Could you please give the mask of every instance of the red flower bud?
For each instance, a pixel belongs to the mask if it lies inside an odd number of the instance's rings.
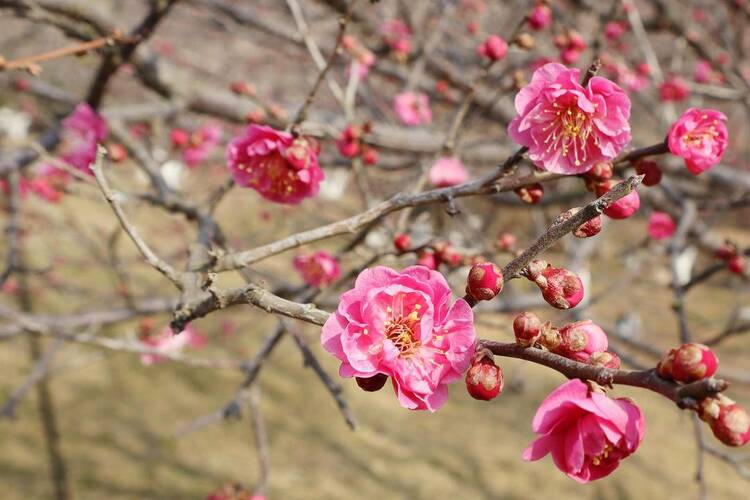
[[[750,441],[750,416],[746,410],[738,405],[731,399],[721,394],[718,394],[714,397],[706,398],[700,402],[698,412],[701,419],[709,423],[715,437],[728,446],[741,446]]]
[[[729,242],[727,242],[722,245],[716,249],[714,255],[719,259],[728,261],[738,255],[738,251],[736,246]]]
[[[508,48],[507,42],[497,35],[491,35],[486,38],[484,42],[478,46],[477,53],[493,61],[497,61],[505,58]]]
[[[686,343],[675,350],[673,358],[672,371],[672,377],[675,381],[687,383],[710,377],[715,373],[718,367],[718,359],[712,350],[703,344],[693,343]]]
[[[629,217],[635,213],[640,207],[640,198],[636,190],[632,191],[609,206],[604,209],[604,213],[608,216],[614,219],[624,219]],[[597,184],[596,189],[597,196],[602,196],[620,182],[612,179],[603,183]]]
[[[516,248],[517,240],[516,236],[512,233],[508,232],[502,232],[498,237],[496,242],[496,246],[499,250],[507,252],[511,252]]]
[[[523,312],[516,317],[513,323],[513,328],[517,345],[524,347],[532,347],[540,337],[542,333],[542,322],[534,313],[528,312]]]
[[[179,149],[184,147],[188,145],[190,141],[190,135],[185,129],[176,128],[171,130],[170,135],[170,139],[173,147]]]
[[[575,307],[583,299],[584,293],[583,285],[579,277],[573,272],[563,268],[555,268],[548,264],[545,268],[538,271],[539,263],[545,261],[532,261],[526,271],[527,277],[536,283],[542,292],[543,298],[552,306],[559,309],[566,309]]]
[[[394,247],[400,252],[405,252],[409,250],[411,246],[411,239],[409,235],[404,233],[400,233],[395,236],[393,242]]]
[[[744,275],[746,268],[746,259],[741,255],[737,255],[728,260],[727,265],[730,272],[740,275]]]
[[[477,353],[466,375],[465,381],[467,390],[474,399],[488,401],[493,399],[501,393],[503,388],[503,376],[501,368],[496,365],[491,354],[487,351]]]
[[[603,329],[590,320],[584,320],[565,325],[559,330],[561,339],[560,345],[553,351],[556,353],[571,359],[582,362],[587,362],[593,353],[597,352],[600,353],[606,351],[608,347],[608,339],[606,334]]]
[[[424,251],[419,254],[416,264],[426,267],[432,270],[436,270],[438,262],[434,254],[430,252]]]
[[[544,192],[543,186],[539,183],[535,183],[527,186],[520,187],[514,190],[514,191],[524,203],[531,204],[536,204],[542,199]]]
[[[379,373],[371,377],[355,377],[358,386],[365,391],[370,392],[375,392],[381,389],[385,384],[389,376]]]
[[[478,301],[485,300],[490,300],[500,293],[503,289],[504,281],[502,272],[495,264],[487,262],[488,263],[480,263],[473,265],[468,275],[466,289],[466,294],[474,299]]]
[[[635,168],[636,172],[640,175],[644,175],[642,182],[643,185],[648,186],[653,186],[659,184],[662,178],[662,170],[656,162],[648,160],[640,160],[636,163]]]
[[[462,255],[457,251],[448,242],[440,242],[435,245],[435,255],[439,262],[441,262],[451,267],[458,267],[462,261]]]
[[[602,220],[600,216],[596,216],[583,224],[573,231],[573,236],[580,238],[586,238],[591,237],[597,235],[601,231],[602,227]]]
[[[588,365],[589,364],[610,369],[620,369],[621,363],[619,356],[617,354],[606,351],[604,352],[593,352],[587,361]]]
[[[591,169],[584,174],[584,177],[598,183],[610,180],[613,174],[613,167],[612,162],[600,161],[595,163]]]
[[[119,163],[127,159],[128,155],[127,150],[122,144],[117,143],[113,143],[108,146],[108,153],[111,161],[115,163]]]
[[[377,164],[379,157],[378,151],[374,148],[366,146],[363,146],[362,151],[362,159],[365,165],[373,165]]]
[[[236,81],[231,83],[230,88],[232,92],[238,95],[248,96],[252,97],[256,95],[256,90],[252,85],[247,82],[241,81]]]

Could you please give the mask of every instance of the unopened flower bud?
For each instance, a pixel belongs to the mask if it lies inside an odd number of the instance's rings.
[[[440,242],[435,245],[435,255],[439,262],[441,262],[451,267],[458,267],[462,261],[462,256],[453,246],[446,242]]]
[[[559,329],[561,340],[561,344],[553,351],[556,353],[571,359],[582,362],[587,362],[593,353],[606,351],[608,347],[608,341],[607,336],[603,329],[590,320],[584,320],[565,325],[565,326]]]
[[[745,275],[746,265],[746,259],[741,255],[736,255],[729,259],[727,263],[727,267],[729,271],[735,274],[741,275]]]
[[[543,323],[541,330],[541,334],[538,341],[540,345],[550,351],[555,351],[560,345],[562,341],[561,335],[558,329],[554,328],[550,321]]]
[[[377,164],[379,157],[378,151],[374,148],[367,146],[363,146],[362,151],[362,160],[365,165],[373,165]]]
[[[501,368],[495,364],[492,354],[487,351],[480,351],[475,357],[466,375],[465,381],[468,392],[474,399],[488,401],[493,399],[501,393],[504,385],[503,376]]]
[[[504,281],[502,272],[495,264],[487,262],[488,263],[480,263],[473,265],[468,275],[466,289],[466,294],[478,301],[485,300],[490,300],[500,293],[503,289]]]
[[[178,149],[184,147],[188,145],[190,141],[190,134],[185,130],[180,128],[176,128],[171,130],[170,135],[170,139],[173,147]]]
[[[542,199],[544,192],[543,186],[539,183],[535,183],[527,186],[520,187],[514,190],[514,191],[524,203],[531,204],[536,204]]]
[[[507,252],[511,252],[516,249],[517,240],[516,236],[512,233],[508,232],[502,232],[498,237],[496,242],[496,246],[499,250]]]
[[[119,163],[125,161],[128,157],[128,153],[126,148],[122,144],[118,143],[113,143],[107,146],[108,154],[112,162]]]
[[[699,404],[699,415],[701,419],[709,423],[715,437],[728,446],[741,446],[750,441],[750,414],[743,408],[730,399],[718,393],[716,396],[704,399]]]
[[[513,323],[513,328],[517,345],[524,347],[532,347],[540,337],[542,333],[542,323],[538,316],[530,312],[523,312],[516,317]]]
[[[491,35],[486,38],[484,42],[478,46],[477,53],[493,61],[497,61],[502,59],[507,55],[508,46],[506,42],[500,37],[496,35]]]
[[[381,389],[385,384],[389,376],[379,373],[371,377],[355,377],[357,385],[365,391],[370,392],[375,392]]]
[[[686,343],[675,350],[672,367],[672,379],[679,382],[687,383],[710,377],[715,373],[718,367],[718,359],[712,350],[703,344],[693,343]]]
[[[601,231],[602,227],[602,221],[601,216],[596,216],[583,224],[573,231],[573,236],[580,238],[586,238],[591,237],[597,235]]]
[[[541,4],[537,4],[528,16],[527,21],[531,28],[538,31],[543,29],[551,23],[552,19],[552,11],[547,5]]]
[[[613,167],[612,162],[600,161],[595,163],[591,169],[584,174],[584,177],[598,183],[610,180],[613,174]]]
[[[636,172],[640,175],[644,175],[642,182],[643,185],[648,186],[653,186],[659,184],[662,178],[662,170],[656,162],[642,159],[637,162],[635,166]]]
[[[583,299],[584,293],[583,285],[579,277],[571,271],[563,268],[555,268],[549,265],[539,272],[533,280],[539,287],[546,302],[558,309],[566,309],[575,307]],[[530,276],[534,274],[531,264],[527,270],[527,275]]]
[[[530,262],[524,270],[524,274],[528,279],[532,281],[536,281],[541,274],[542,271],[546,269],[550,266],[548,262],[540,259],[535,259]]]
[[[640,198],[636,190],[632,190],[631,192],[613,203],[604,209],[604,213],[611,218],[616,219],[624,219],[633,215],[640,208]],[[602,196],[620,182],[612,179],[611,180],[601,183],[596,186],[596,192],[597,196]]]
[[[404,252],[408,251],[411,247],[411,239],[409,235],[404,233],[400,233],[395,236],[393,242],[394,247],[400,252]]]
[[[618,355],[611,352],[606,351],[604,352],[593,352],[587,361],[587,363],[595,366],[602,367],[615,370],[620,369],[621,365],[621,361]]]
[[[426,267],[432,270],[436,270],[438,262],[434,254],[431,252],[424,251],[419,254],[416,264]]]

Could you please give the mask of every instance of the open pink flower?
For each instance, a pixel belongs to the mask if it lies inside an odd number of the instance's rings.
[[[720,162],[728,144],[728,133],[726,125],[726,115],[714,109],[707,109],[689,108],[670,128],[667,141],[670,152],[684,159],[688,170],[695,175],[709,169]]]
[[[222,131],[220,126],[216,124],[208,124],[201,127],[191,134],[187,143],[182,153],[183,159],[188,167],[194,167],[206,159],[213,150],[221,142]]]
[[[415,126],[422,124],[430,123],[432,119],[432,113],[429,104],[429,98],[424,92],[411,92],[407,91],[396,95],[394,99],[394,109],[399,119],[404,125]]]
[[[431,184],[437,187],[448,187],[464,183],[468,180],[469,176],[467,169],[458,157],[441,157],[429,170],[429,180]]]
[[[320,183],[325,177],[318,163],[318,145],[313,139],[302,137],[294,138],[291,134],[279,131],[267,126],[252,124],[246,128],[244,132],[229,143],[227,149],[227,159],[230,171],[234,179],[239,185],[254,189],[267,199],[274,202],[288,204],[299,204],[304,198],[313,197],[318,193]]]
[[[293,264],[295,268],[300,274],[305,282],[311,286],[318,287],[330,284],[340,277],[340,268],[337,260],[330,253],[321,250],[311,254],[305,254],[299,255],[294,258]]]
[[[662,240],[670,238],[674,233],[676,229],[675,223],[669,214],[664,212],[653,212],[649,218],[648,229],[648,233],[651,238],[655,240]]]
[[[591,79],[585,88],[579,84],[580,71],[555,63],[548,63],[534,72],[530,83],[520,90],[515,99],[516,116],[508,126],[508,133],[515,142],[529,148],[529,157],[540,168],[547,171],[566,174],[578,174],[588,171],[596,162],[612,160],[629,143],[631,136],[628,120],[630,116],[630,99],[616,84],[605,78],[596,76]]]
[[[140,341],[147,347],[155,349],[158,353],[151,353],[141,354],[141,363],[144,365],[151,365],[164,362],[168,360],[168,355],[179,354],[185,347],[189,346],[199,348],[205,346],[205,337],[188,325],[180,334],[175,335],[170,327],[166,325],[159,333],[145,337]]]
[[[639,407],[627,398],[612,399],[602,394],[591,391],[585,383],[578,379],[573,379],[560,386],[543,401],[533,419],[532,428],[540,437],[533,441],[523,453],[523,460],[536,461],[550,453],[556,466],[574,480],[583,483],[607,476],[617,468],[621,460],[635,452],[643,438],[645,427],[645,420]]]
[[[447,401],[447,384],[460,379],[468,367],[474,353],[475,339],[472,309],[463,299],[452,300],[451,290],[441,273],[419,266],[409,267],[399,272],[381,265],[364,271],[358,276],[353,289],[342,294],[338,309],[329,318],[322,329],[321,340],[323,347],[341,361],[340,376],[369,378],[380,374],[391,377],[400,404],[405,408],[437,410]]]
[[[78,104],[73,112],[62,121],[61,144],[61,160],[79,170],[93,176],[90,166],[96,158],[97,144],[105,140],[108,134],[108,127],[106,121],[86,103]]]

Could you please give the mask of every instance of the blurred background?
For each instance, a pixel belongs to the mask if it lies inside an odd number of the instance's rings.
[[[457,498],[745,498],[749,484],[748,451],[727,449],[705,428],[698,443],[691,414],[653,392],[617,386],[612,394],[636,399],[647,419],[646,437],[639,450],[607,478],[583,486],[560,474],[550,459],[525,464],[520,454],[533,437],[530,419],[545,396],[566,379],[559,373],[527,362],[497,357],[505,375],[505,391],[491,403],[474,401],[457,382],[445,407],[433,414],[400,408],[389,387],[372,394],[337,376],[338,362],[320,348],[318,326],[292,321],[268,355],[261,354],[279,327],[278,317],[250,305],[236,305],[191,322],[193,341],[163,359],[148,358],[148,336],[167,328],[180,293],[143,260],[90,177],[12,195],[9,171],[31,181],[60,154],[50,137],[73,107],[91,97],[93,83],[108,58],[121,65],[108,81],[98,109],[109,122],[107,175],[144,241],[177,269],[184,269],[198,234],[196,222],[177,209],[154,202],[154,171],[179,198],[204,207],[220,192],[214,215],[230,248],[248,249],[351,216],[399,192],[411,191],[444,148],[450,124],[468,92],[476,93],[453,149],[473,178],[494,168],[517,148],[505,134],[517,88],[540,62],[557,59],[584,70],[598,56],[603,63],[601,74],[619,82],[632,98],[633,149],[661,142],[673,121],[688,107],[716,107],[728,116],[730,144],[722,164],[696,178],[687,172],[680,157],[656,157],[666,178],[658,187],[640,188],[642,208],[627,221],[608,220],[599,237],[574,241],[569,235],[543,256],[583,277],[588,300],[573,312],[557,311],[543,303],[534,284],[513,280],[499,299],[476,310],[477,336],[511,343],[513,317],[527,309],[556,324],[589,317],[604,327],[626,368],[649,368],[680,341],[673,280],[677,276],[703,276],[684,298],[684,313],[694,340],[711,344],[721,360],[719,375],[731,382],[730,397],[749,406],[750,300],[747,269],[732,273],[713,253],[728,240],[742,253],[750,246],[750,175],[747,137],[750,112],[749,7],[743,1],[551,1],[551,23],[536,31],[525,19],[540,3],[532,1],[358,1],[352,9],[346,33],[352,38],[341,47],[301,127],[321,141],[320,163],[327,175],[319,196],[292,207],[267,203],[253,191],[230,186],[225,159],[225,144],[250,121],[284,128],[299,110],[336,43],[340,18],[350,2],[307,0],[181,0],[173,2],[129,0],[0,0],[0,53],[7,63],[102,38],[103,46],[0,71],[0,172],[3,176],[0,255],[8,263],[14,247],[22,256],[21,272],[4,275],[0,303],[0,478],[4,498],[202,499],[227,483],[282,499]],[[289,298],[305,284],[290,263],[297,253],[323,249],[339,255],[343,274],[377,263],[400,269],[417,261],[415,254],[395,255],[390,242],[399,225],[417,242],[446,240],[464,256],[461,265],[440,267],[460,297],[471,257],[481,255],[502,265],[513,257],[495,244],[501,232],[513,233],[519,249],[527,246],[563,211],[594,199],[576,177],[546,183],[544,201],[532,208],[512,193],[456,199],[458,214],[450,216],[443,204],[415,208],[402,223],[394,213],[368,229],[354,246],[350,235],[337,236],[262,260],[246,271],[220,274],[221,288],[240,286],[245,278]],[[433,121],[418,127],[403,126],[392,108],[393,96],[405,90],[429,94]],[[647,236],[648,216],[658,209],[678,220],[691,211],[690,231],[679,249]],[[342,156],[335,143],[350,123],[369,124],[365,142],[378,153],[373,166]],[[490,33],[512,40],[520,33],[530,36],[479,80],[481,61],[475,47]],[[219,127],[219,137],[194,163],[175,140],[174,130],[185,131],[199,147],[203,127]],[[338,385],[357,426],[354,432],[304,352]],[[136,52],[125,64],[118,36],[131,34],[155,11],[163,14],[157,25],[138,33]],[[345,278],[319,292],[313,303],[330,312],[353,280]],[[223,413],[252,369],[259,368],[237,411]],[[393,42],[394,19],[408,27],[408,46]],[[563,54],[578,35],[586,42],[575,54]],[[16,226],[20,245],[11,245],[11,228]],[[342,107],[342,94],[357,96]]]

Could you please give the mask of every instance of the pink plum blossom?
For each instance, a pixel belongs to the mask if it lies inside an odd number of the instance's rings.
[[[400,404],[405,408],[435,411],[445,403],[448,397],[447,384],[459,379],[468,368],[475,350],[476,339],[471,308],[462,298],[453,302],[450,288],[442,274],[422,266],[409,267],[399,272],[381,265],[364,271],[358,276],[353,289],[342,294],[338,309],[328,319],[322,329],[321,340],[323,347],[341,361],[340,376],[368,378],[381,374],[391,377]]]
[[[440,158],[430,169],[428,176],[431,184],[437,187],[448,187],[464,183],[468,180],[469,176],[467,169],[458,157],[448,156]]]
[[[404,125],[413,126],[430,123],[432,119],[432,114],[429,102],[429,97],[424,92],[414,92],[406,91],[396,95],[394,99],[394,110],[398,118]]]
[[[319,145],[312,139],[302,137],[294,138],[291,134],[279,131],[267,126],[252,124],[240,135],[234,138],[227,146],[227,158],[229,169],[235,181],[241,186],[255,189],[263,197],[274,202],[288,204],[297,204],[306,198],[315,196],[318,192],[320,183],[325,176],[318,163]]]
[[[662,212],[653,212],[649,218],[648,227],[648,235],[655,240],[662,240],[670,238],[674,233],[676,229],[676,225],[672,218],[668,213]]]
[[[552,13],[550,8],[543,4],[537,4],[532,10],[527,19],[529,26],[534,30],[542,30],[550,24],[552,20]]]
[[[108,134],[108,127],[106,121],[86,103],[78,104],[73,112],[64,119],[62,123],[60,160],[89,175],[93,175],[90,166],[96,158],[97,144],[105,140]]]
[[[515,142],[529,148],[529,158],[541,169],[556,173],[577,174],[588,171],[595,163],[614,159],[630,141],[630,99],[616,84],[605,78],[596,76],[591,79],[585,88],[579,84],[580,71],[555,63],[549,63],[535,71],[529,84],[520,90],[515,99],[516,116],[508,126],[508,133]]]
[[[550,453],[557,468],[579,483],[585,483],[607,476],[619,466],[620,461],[635,452],[643,438],[645,430],[645,420],[639,407],[631,400],[624,398],[612,399],[603,394],[593,391],[578,378],[565,383],[552,392],[542,403],[535,414],[532,425],[534,432],[540,435],[522,454],[525,461],[536,461]]]
[[[318,287],[331,284],[340,276],[340,269],[338,261],[330,253],[321,250],[311,254],[302,254],[295,257],[293,263],[295,269],[299,272],[306,284],[311,286]]]
[[[670,129],[667,140],[668,146],[671,153],[684,159],[688,170],[693,174],[697,175],[719,163],[726,149],[728,141],[727,119],[723,113],[713,109],[706,109],[690,108],[682,114]]]
[[[193,167],[205,160],[214,149],[221,142],[222,131],[220,126],[216,124],[208,124],[201,127],[191,134],[189,140],[182,152],[183,159],[188,167]]]
[[[155,349],[158,353],[147,353],[141,354],[141,363],[144,365],[151,365],[164,362],[168,360],[168,356],[181,353],[184,348],[188,346],[200,348],[205,344],[205,337],[188,325],[180,334],[175,335],[170,327],[166,326],[158,333],[154,335],[148,335],[140,341],[146,347]]]
[[[561,343],[555,350],[556,353],[574,360],[581,362],[587,362],[593,353],[607,351],[608,347],[608,337],[602,328],[591,320],[583,320],[568,324],[560,328]]]

